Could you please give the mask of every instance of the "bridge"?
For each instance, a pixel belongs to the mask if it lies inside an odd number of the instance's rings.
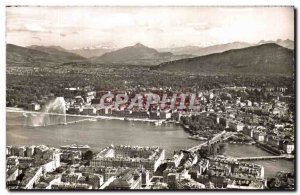
[[[270,160],[275,159],[273,160],[278,159],[292,159],[295,157],[292,155],[279,155],[277,156],[266,156],[250,157],[242,157],[234,158],[238,161],[246,161],[261,160]]]
[[[240,157],[234,158],[235,160],[240,161],[246,161],[263,160],[268,160],[285,159],[294,159],[294,155],[283,154],[281,155],[265,156],[247,157]],[[234,132],[226,132],[224,131],[219,134],[218,134],[209,141],[209,144],[212,144],[217,143],[223,140],[225,140],[234,135],[236,133]],[[198,150],[202,148],[200,147],[207,145],[208,143],[208,141],[205,142],[186,150],[191,152],[195,152]]]
[[[226,132],[224,131],[218,134],[209,141],[209,144],[212,144],[217,143],[223,140],[225,140],[234,135],[236,133],[234,132]],[[202,148],[200,147],[207,145],[208,143],[208,141],[205,142],[186,150],[192,152],[196,152],[198,150]]]
[[[201,149],[202,146],[207,145],[207,142],[205,142],[201,144],[193,147],[187,150],[187,151],[194,152],[200,149]]]

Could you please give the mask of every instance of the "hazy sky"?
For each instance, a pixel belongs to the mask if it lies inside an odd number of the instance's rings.
[[[96,46],[101,47],[122,47],[132,45],[138,42],[151,47],[157,48],[192,45],[202,46],[239,41],[250,42],[254,43],[263,40],[289,39],[294,40],[294,11],[292,7],[179,7],[7,7],[7,42],[22,46],[37,45],[59,45],[68,49]]]

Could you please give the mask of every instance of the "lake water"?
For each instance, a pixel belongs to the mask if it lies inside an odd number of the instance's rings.
[[[193,140],[187,138],[189,134],[184,131],[180,126],[172,124],[157,126],[149,122],[139,122],[115,120],[103,120],[99,119],[95,122],[91,121],[87,121],[64,125],[43,126],[37,127],[26,126],[26,117],[21,113],[7,112],[7,145],[32,145],[43,144],[56,147],[69,144],[89,144],[95,151],[112,144],[121,145],[158,146],[165,149],[167,156],[171,156],[175,150],[186,149],[204,142],[201,141]],[[253,145],[228,144],[226,148],[226,155],[235,157],[260,156],[273,155]],[[274,161],[252,161],[265,167],[265,176],[267,177],[274,176],[277,171],[290,171],[294,170],[294,165],[293,161],[283,160],[278,160]],[[67,117],[67,121],[82,119],[82,117]]]
[[[22,113],[17,113],[7,112],[7,145],[20,145],[43,144],[57,147],[63,145],[76,143],[77,144],[89,144],[93,149],[98,150],[112,144],[119,145],[119,144],[126,145],[154,146],[158,146],[165,149],[167,155],[172,155],[175,150],[186,149],[201,143],[203,142],[200,141],[188,139],[189,134],[184,131],[180,126],[172,124],[157,126],[149,122],[139,122],[115,120],[103,120],[99,119],[95,122],[91,121],[87,121],[64,125],[43,126],[37,127],[32,127],[24,125],[26,120]],[[68,117],[68,121],[76,120],[76,117]]]

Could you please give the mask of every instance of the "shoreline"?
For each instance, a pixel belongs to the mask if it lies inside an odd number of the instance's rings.
[[[70,121],[63,124],[52,124],[55,125],[66,125],[74,123],[79,123],[84,121],[88,121],[92,122],[92,119],[109,120],[114,120],[129,121],[146,122],[155,123],[155,125],[168,124],[166,123],[178,124],[186,131],[191,135],[191,131],[188,125],[185,125],[182,123],[174,121],[168,121],[165,119],[159,120],[155,119],[141,118],[121,117],[114,116],[110,116],[94,115],[96,116],[90,115],[82,115],[66,114],[66,116],[79,117],[87,118],[86,119],[75,121]],[[21,108],[10,107],[6,107],[6,112],[11,112],[28,113],[32,113],[39,114],[42,112],[34,111],[28,111]],[[249,145],[247,146],[253,145],[271,154],[275,155],[279,155],[280,154],[275,154],[275,152],[269,150],[259,144],[260,143],[255,142],[254,144],[253,143],[249,144],[245,143],[242,145]],[[226,142],[231,144],[238,145],[239,145],[243,143],[234,143]],[[57,114],[60,115],[62,114]]]
[[[176,121],[167,121],[167,119],[155,119],[143,118],[125,117],[112,116],[94,115],[82,115],[70,114],[66,114],[66,116],[77,117],[81,117],[93,119],[110,120],[115,120],[132,121],[149,122],[161,124],[164,123],[176,123]],[[7,107],[6,108],[6,112],[15,112],[26,113],[30,113],[39,114],[43,112],[33,111],[28,111],[21,108]],[[66,124],[71,123],[76,123],[76,121],[71,121],[73,122],[66,122]],[[58,125],[66,125],[64,124],[55,124]],[[58,115],[63,115],[61,114],[55,114]]]

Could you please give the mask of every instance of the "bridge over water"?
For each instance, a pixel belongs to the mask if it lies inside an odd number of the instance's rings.
[[[260,160],[265,160],[280,159],[292,159],[295,157],[292,155],[279,155],[277,156],[266,156],[250,157],[242,157],[234,158],[238,161],[245,161]]]
[[[247,161],[260,160],[264,160],[289,159],[294,159],[294,155],[290,155],[284,154],[282,155],[265,156],[249,157],[242,157],[234,158],[238,161]],[[227,132],[223,131],[223,132],[219,134],[212,138],[209,142],[209,144],[212,144],[217,143],[223,140],[225,140],[234,135],[236,133],[232,132]],[[205,142],[200,144],[189,149],[187,150],[191,152],[195,152],[198,150],[202,148],[200,147],[207,145],[208,143],[208,141]]]
[[[221,132],[220,134],[218,134],[209,141],[204,142],[205,143],[202,143],[187,150],[191,152],[195,152],[200,149],[202,148],[200,147],[207,145],[208,143],[209,142],[209,144],[212,144],[217,143],[223,140],[225,140],[234,135],[236,133],[232,132],[224,132],[226,131]]]

